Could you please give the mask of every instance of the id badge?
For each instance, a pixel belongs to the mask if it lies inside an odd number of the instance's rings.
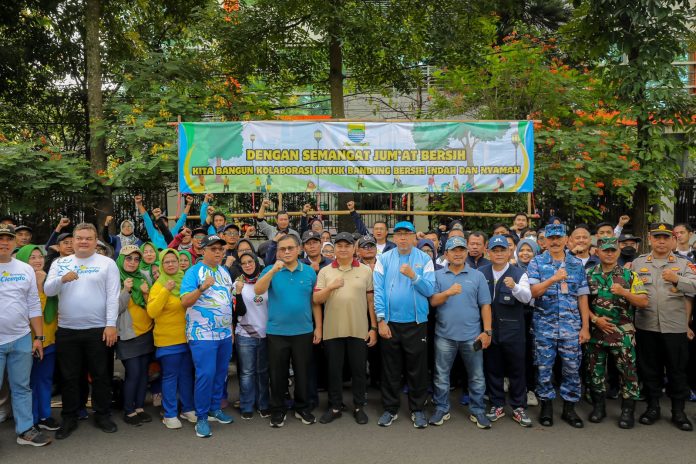
[[[561,282],[560,287],[560,293],[566,295],[568,294],[568,284],[565,280]]]

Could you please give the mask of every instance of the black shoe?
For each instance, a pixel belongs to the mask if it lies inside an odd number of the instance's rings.
[[[672,410],[672,416],[671,420],[674,425],[679,429],[683,431],[693,431],[693,426],[687,417],[683,410]]]
[[[141,426],[143,422],[140,417],[136,412],[135,414],[131,415],[124,414],[123,418],[125,423],[134,426]],[[96,418],[95,421],[96,423]]]
[[[543,426],[549,427],[553,425],[553,404],[552,400],[541,400],[541,409],[539,417],[539,423]]]
[[[147,413],[143,411],[139,411],[138,413],[137,411],[137,415],[140,419],[142,423],[148,423],[152,422],[152,416]]]
[[[59,428],[56,432],[55,437],[58,441],[69,437],[73,431],[77,429],[78,423],[75,418],[65,418]]]
[[[248,412],[243,412],[240,414],[241,418],[245,420],[249,420],[253,419],[254,415],[254,413],[252,412],[246,411]]]
[[[48,418],[40,420],[37,425],[40,429],[51,431],[55,431],[59,429],[60,428],[60,424],[52,417],[48,417]]]
[[[581,418],[577,414],[575,410],[575,402],[564,401],[563,410],[561,418],[570,425],[575,428],[583,428],[584,424]]]
[[[316,419],[314,415],[308,411],[295,411],[295,417],[301,421],[304,425],[310,425],[316,423]]]
[[[286,416],[286,414],[281,412],[275,412],[271,414],[270,426],[274,428],[278,428],[283,427],[285,422]]]
[[[95,425],[105,433],[115,433],[118,429],[116,424],[106,415],[95,415]]]
[[[605,398],[603,394],[592,392],[592,400],[593,408],[589,416],[589,421],[593,423],[600,423],[606,416],[606,409]]]
[[[331,422],[335,419],[339,418],[343,415],[342,414],[341,410],[335,410],[332,408],[330,408],[320,417],[319,422],[323,424],[327,424]]]
[[[369,420],[367,415],[362,407],[358,408],[356,408],[353,413],[356,423],[363,425],[367,424]]]
[[[639,417],[639,422],[644,425],[653,425],[656,421],[660,419],[661,413],[660,411],[659,400],[649,399],[648,406],[645,412]]]
[[[635,401],[630,399],[622,399],[622,410],[621,415],[618,422],[619,427],[623,429],[633,429],[635,422],[634,414],[635,408]]]
[[[267,418],[271,416],[271,413],[269,409],[261,409],[263,410],[259,410],[258,412],[261,418]]]

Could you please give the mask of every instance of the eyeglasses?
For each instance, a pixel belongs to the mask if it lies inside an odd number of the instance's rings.
[[[412,235],[413,233],[414,232],[404,231],[401,231],[394,233],[395,238],[396,237],[408,237]]]
[[[203,234],[197,234],[193,236],[194,239],[201,240],[205,238],[207,236]]]
[[[297,249],[297,246],[292,246],[288,247],[282,247],[278,248],[278,251],[281,253],[291,252]]]
[[[139,256],[126,256],[125,259],[125,261],[132,262],[139,262],[141,261],[141,257]]]
[[[360,248],[365,249],[372,249],[376,248],[376,246],[372,244],[368,244],[360,246]]]
[[[256,263],[253,261],[245,261],[247,262],[242,262],[241,265],[244,266],[253,265]]]
[[[227,236],[239,236],[239,233],[237,232],[224,232],[224,235]]]
[[[217,246],[219,247],[206,247],[205,249],[210,251],[214,253],[221,253],[225,250],[223,249],[225,248]]]

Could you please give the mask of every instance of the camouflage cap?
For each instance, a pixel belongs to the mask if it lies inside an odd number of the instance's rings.
[[[597,242],[597,246],[599,250],[616,250],[619,248],[618,243],[618,239],[615,237],[606,237],[598,240]]]

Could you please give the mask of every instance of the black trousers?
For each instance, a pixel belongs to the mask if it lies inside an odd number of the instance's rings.
[[[96,328],[79,330],[63,328],[58,328],[56,335],[56,358],[62,375],[62,416],[69,418],[76,418],[78,409],[85,406],[81,399],[80,385],[83,379],[84,365],[92,378],[92,405],[97,415],[108,415],[111,401],[111,389],[112,373],[109,368],[113,365],[113,352],[102,339],[104,328]]]
[[[636,330],[636,344],[639,378],[643,383],[647,396],[651,399],[659,399],[662,395],[663,381],[665,370],[668,378],[667,392],[669,397],[674,400],[686,400],[689,396],[689,389],[687,379],[688,353],[688,339],[686,333],[663,333],[640,330]]]
[[[343,403],[342,395],[344,372],[344,360],[347,359],[351,374],[352,384],[353,404],[355,408],[361,407],[366,404],[366,374],[367,346],[365,340],[354,337],[341,337],[324,341],[324,348],[327,360],[328,382],[328,392],[329,406],[334,409],[340,410]]]
[[[524,338],[519,341],[508,343],[492,343],[484,352],[484,371],[491,404],[497,407],[503,407],[505,404],[504,377],[508,376],[509,382],[508,392],[510,400],[510,405],[513,409],[526,406],[526,388],[527,382],[525,364],[526,351]]]
[[[405,372],[408,388],[408,394],[409,410],[414,411],[422,411],[427,397],[428,376],[427,355],[427,324],[414,322],[406,323],[388,322],[392,337],[388,339],[380,339],[382,358],[382,381],[381,385],[383,408],[393,414],[399,410],[402,384],[402,373]]]
[[[294,410],[303,411],[309,410],[308,391],[309,373],[312,356],[313,338],[313,333],[290,336],[276,335],[267,334],[267,340],[269,367],[270,389],[270,404],[272,412],[286,413],[284,395],[288,388],[289,369],[291,359],[294,372]]]

